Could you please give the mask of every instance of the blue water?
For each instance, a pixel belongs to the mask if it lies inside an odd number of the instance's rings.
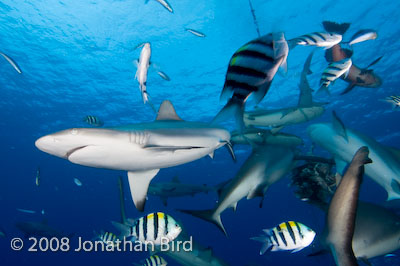
[[[153,69],[149,71],[148,90],[156,106],[166,99],[171,100],[180,116],[188,121],[209,121],[223,106],[219,99],[229,59],[240,46],[258,36],[256,31],[247,0],[237,1],[220,0],[210,1],[169,0],[175,12],[170,13],[155,1],[129,0],[118,1],[104,0],[94,1],[34,0],[24,1],[2,0],[0,4],[0,51],[12,57],[22,69],[23,75],[18,74],[4,59],[0,57],[0,104],[1,114],[0,124],[1,148],[0,223],[8,238],[0,238],[1,265],[129,265],[146,257],[147,253],[127,253],[27,252],[28,240],[22,252],[11,251],[10,238],[24,236],[14,225],[18,221],[46,221],[55,228],[74,235],[73,243],[78,235],[89,240],[93,237],[93,230],[113,229],[110,221],[119,219],[117,176],[126,176],[125,172],[83,167],[41,152],[33,144],[38,137],[72,127],[86,127],[81,118],[89,114],[99,116],[107,126],[152,121],[155,115],[148,105],[143,105],[135,75],[136,68],[132,62],[139,57],[139,50],[133,48],[143,42],[152,42],[152,61],[171,77],[171,81],[162,80]],[[301,136],[306,142],[305,152],[309,150],[310,141],[306,134],[306,127],[311,123],[331,120],[330,110],[336,110],[345,124],[366,134],[387,145],[400,147],[399,112],[392,111],[391,105],[378,100],[390,95],[399,95],[400,25],[400,2],[391,0],[367,1],[346,0],[326,1],[304,0],[270,1],[252,0],[261,33],[266,34],[272,31],[284,31],[287,38],[322,30],[321,21],[326,20],[352,23],[347,39],[359,29],[371,28],[377,30],[379,39],[358,44],[354,49],[353,61],[362,68],[381,55],[385,56],[373,69],[383,80],[383,85],[377,89],[357,87],[350,95],[338,96],[348,84],[339,80],[330,88],[333,95],[324,115],[309,123],[288,127],[283,131]],[[324,213],[298,200],[289,186],[289,178],[284,178],[269,189],[262,209],[258,208],[259,200],[240,200],[236,214],[228,209],[222,216],[229,235],[228,239],[213,225],[175,211],[175,209],[211,209],[218,197],[213,193],[191,197],[170,199],[168,207],[164,207],[159,199],[149,196],[145,212],[164,211],[176,217],[199,243],[213,248],[214,254],[232,265],[244,265],[249,262],[258,265],[334,265],[330,255],[314,258],[305,256],[317,248],[310,247],[298,253],[276,252],[258,256],[260,244],[248,239],[283,221],[294,220],[304,223],[319,233],[324,226]],[[214,161],[207,157],[185,165],[161,170],[153,182],[170,181],[176,174],[182,182],[213,185],[233,177],[249,154],[250,148],[239,145],[236,149],[238,162],[233,163],[225,149],[216,150]],[[259,106],[266,108],[277,108],[297,105],[299,78],[303,63],[311,48],[299,47],[289,54],[289,72],[286,76],[276,75],[270,91]],[[361,199],[382,203],[386,196],[385,191],[367,177],[362,186]],[[314,56],[310,85],[317,90],[320,75],[326,64],[321,48]],[[373,258],[374,265],[400,265],[400,258]],[[128,217],[141,217],[128,196],[126,201]],[[196,29],[206,34],[206,38],[199,38],[185,31],[185,27]],[[36,188],[35,177],[37,167],[41,168],[41,185]],[[19,213],[16,208],[35,210],[36,214]],[[84,185],[80,188],[72,182],[76,176]],[[167,258],[171,265],[177,264]]]

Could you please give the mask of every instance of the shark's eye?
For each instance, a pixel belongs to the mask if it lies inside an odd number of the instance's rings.
[[[71,130],[71,134],[73,135],[77,135],[78,133],[78,129],[74,128]]]

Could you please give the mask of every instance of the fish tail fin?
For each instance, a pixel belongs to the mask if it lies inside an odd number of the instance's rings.
[[[216,214],[214,209],[209,209],[211,210],[177,210],[184,213],[189,214],[196,217],[212,223],[216,225],[226,236],[228,236],[226,231],[222,223],[222,221],[220,215],[221,214]]]
[[[228,119],[231,115],[234,115],[237,124],[240,132],[244,132],[243,131],[245,127],[243,119],[244,109],[244,102],[233,98],[231,98],[228,102],[214,118],[211,123],[216,124]]]
[[[257,241],[264,243],[263,244],[260,251],[260,255],[263,255],[272,245],[272,244],[268,236],[259,236],[257,237],[253,237],[249,239]]]
[[[321,92],[325,92],[329,95],[330,95],[330,91],[329,91],[327,86],[323,85],[321,85],[317,92],[316,93],[316,94],[320,94]]]
[[[350,27],[350,23],[339,23],[328,21],[323,21],[322,23],[324,28],[327,32],[340,34],[341,35],[345,34],[345,33],[348,29]]]
[[[120,232],[120,236],[123,237],[127,237],[131,236],[131,227],[127,225],[117,222],[113,221],[112,221],[111,222],[115,228],[116,227]]]

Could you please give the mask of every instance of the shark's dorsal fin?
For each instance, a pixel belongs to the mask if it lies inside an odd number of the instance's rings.
[[[172,104],[169,100],[164,100],[166,101],[163,101],[159,109],[158,114],[156,120],[176,120],[180,121],[182,120],[177,114]]]
[[[180,183],[180,181],[178,177],[179,176],[174,176],[172,180],[173,183]]]
[[[337,134],[341,136],[348,142],[348,138],[346,129],[343,123],[337,115],[335,111],[332,111],[333,118],[332,119],[332,124],[334,129]]]

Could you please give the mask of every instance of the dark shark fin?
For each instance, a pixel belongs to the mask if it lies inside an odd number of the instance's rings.
[[[371,67],[377,63],[381,60],[383,56],[381,56],[379,57],[369,64],[365,69],[367,69]]]
[[[230,154],[234,162],[236,162],[236,157],[234,152],[232,143],[228,141],[226,144],[227,145],[223,145],[228,149],[228,151]]]
[[[161,169],[151,169],[153,170],[142,171],[128,172],[128,179],[132,198],[135,205],[138,210],[142,212],[144,209],[148,188],[151,181],[154,177],[159,171]]]
[[[214,209],[209,209],[211,210],[177,210],[184,213],[189,214],[196,217],[204,220],[214,224],[227,236],[228,236],[226,231],[222,223],[222,221],[220,215],[216,215]]]
[[[335,111],[332,111],[333,118],[332,119],[332,123],[333,127],[337,134],[341,136],[348,142],[348,138],[346,129],[343,122],[340,119],[337,115]]]
[[[182,120],[177,114],[172,104],[169,100],[164,100],[166,101],[163,101],[158,111],[158,114],[156,120]]]
[[[234,98],[231,98],[228,102],[214,118],[211,123],[213,124],[217,124],[227,120],[233,115],[236,121],[238,128],[240,132],[243,132],[245,127],[243,119],[244,109],[244,102]]]
[[[342,95],[346,94],[352,90],[356,85],[355,83],[350,83],[348,86],[341,94]]]
[[[328,21],[323,21],[322,23],[324,28],[327,32],[334,33],[336,33],[342,35],[347,31],[350,25],[350,23],[339,23]]]

